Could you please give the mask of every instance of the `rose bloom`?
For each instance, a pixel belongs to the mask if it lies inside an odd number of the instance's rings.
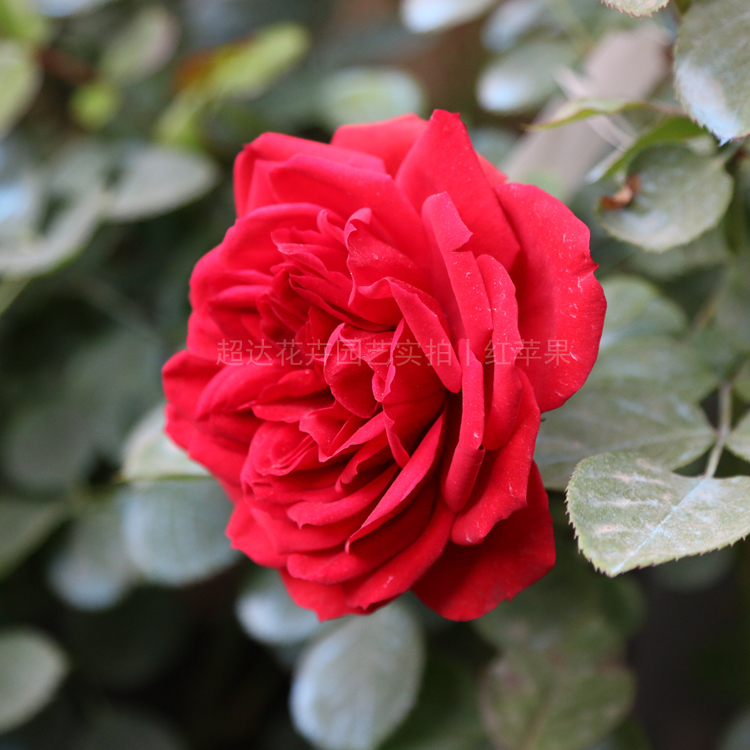
[[[476,619],[542,577],[554,565],[554,539],[546,494],[532,457],[542,412],[559,407],[583,384],[596,358],[606,304],[589,255],[589,231],[563,204],[536,187],[513,183],[475,152],[458,115],[436,110],[429,122],[412,115],[376,124],[341,127],[328,145],[273,133],[264,134],[243,150],[235,165],[236,221],[222,243],[199,261],[192,276],[187,350],[178,353],[164,366],[168,434],[217,477],[235,505],[227,533],[233,545],[260,565],[278,568],[292,599],[324,619],[371,612],[410,589],[429,607],[450,620]]]

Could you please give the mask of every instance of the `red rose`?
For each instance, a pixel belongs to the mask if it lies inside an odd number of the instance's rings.
[[[176,354],[164,368],[169,435],[220,480],[236,506],[227,532],[233,544],[259,564],[278,568],[293,600],[324,618],[369,613],[410,589],[439,614],[456,621],[477,618],[539,579],[554,564],[554,543],[546,494],[532,458],[542,411],[557,408],[581,386],[595,361],[606,304],[588,250],[588,230],[565,206],[536,187],[512,183],[474,151],[459,116],[438,110],[428,123],[414,116],[337,130],[331,146],[272,133],[261,136],[239,155],[234,173],[237,220],[221,245],[200,260],[192,277],[188,350]]]

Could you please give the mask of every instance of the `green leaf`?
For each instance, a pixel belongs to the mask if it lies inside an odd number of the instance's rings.
[[[687,557],[667,562],[656,567],[653,572],[653,579],[662,588],[682,592],[693,592],[700,591],[715,585],[727,576],[736,559],[735,548],[726,547],[702,555]]]
[[[749,411],[730,434],[726,443],[726,447],[735,454],[746,461],[750,461],[750,413]]]
[[[551,119],[533,123],[527,128],[532,131],[552,129],[563,125],[596,116],[612,116],[631,109],[654,107],[647,102],[616,98],[581,98],[568,101],[555,111]]]
[[[485,728],[496,746],[509,750],[585,750],[612,731],[628,712],[634,696],[634,679],[626,668],[606,661],[597,664],[585,659],[564,659],[549,653],[514,649],[493,663],[487,676],[481,702]]]
[[[607,616],[604,606],[604,591],[599,576],[591,568],[572,557],[565,546],[561,545],[555,569],[538,584],[522,592],[511,601],[502,602],[491,612],[472,623],[481,636],[501,652],[513,650],[562,653],[572,661],[595,661],[618,654],[623,645],[621,635]]]
[[[402,21],[410,31],[419,33],[436,31],[445,29],[465,23],[479,17],[493,6],[497,0],[402,0],[400,8]]]
[[[250,40],[221,47],[214,52],[205,77],[197,79],[192,87],[207,94],[213,98],[235,97],[249,99],[258,97],[302,59],[309,49],[311,42],[309,33],[305,27],[292,23],[282,23],[262,28]]]
[[[720,290],[716,303],[715,312],[715,323],[735,348],[742,353],[750,353],[750,327],[747,323],[750,315],[750,264],[745,257],[741,257],[738,262],[733,263],[729,268]]]
[[[712,131],[722,142],[750,134],[750,100],[747,95],[747,82],[750,77],[750,49],[746,43],[750,33],[750,8],[744,0],[712,0],[708,2],[694,3],[685,15],[679,32],[674,64],[675,87],[679,96],[692,117]]]
[[[123,98],[120,90],[109,81],[104,79],[99,79],[77,88],[70,100],[70,107],[71,115],[78,124],[89,130],[99,130],[112,121],[122,106]]]
[[[79,609],[88,610],[104,609],[112,606],[121,600],[139,578],[138,571],[129,558],[124,544],[121,512],[115,503],[100,501],[77,520],[74,524],[64,546],[52,560],[48,573],[49,581],[54,591],[67,603]]]
[[[705,130],[688,118],[683,116],[674,116],[665,118],[644,133],[638,136],[633,144],[624,151],[616,151],[608,157],[593,170],[594,179],[598,179],[603,176],[612,177],[620,176],[625,172],[632,161],[637,155],[648,148],[661,144],[669,144],[682,143],[703,137],[711,138]]]
[[[402,722],[416,701],[422,675],[424,660],[423,636],[416,620],[402,604],[394,603],[367,617],[349,617],[338,627],[323,634],[303,652],[294,676],[290,698],[290,708],[296,727],[309,741],[326,750],[373,750]]]
[[[371,122],[389,119],[408,113],[424,113],[426,96],[418,81],[410,74],[396,68],[359,67],[341,70],[329,75],[320,83],[320,111],[325,122],[332,130],[344,125]]]
[[[698,402],[716,386],[717,378],[700,355],[688,344],[676,341],[668,337],[655,335],[625,338],[609,347],[601,354],[587,381],[587,387],[595,386],[614,389],[621,393],[642,394],[646,388],[650,393],[671,393],[691,402]]]
[[[302,608],[295,604],[287,592],[277,571],[264,569],[255,573],[240,593],[235,606],[237,617],[245,632],[251,637],[263,643],[274,645],[294,644],[306,640],[317,632],[320,625],[317,617],[313,611]]]
[[[218,170],[213,161],[203,155],[162,146],[145,145],[134,149],[127,154],[123,166],[123,173],[110,192],[111,202],[108,213],[110,219],[122,221],[132,221],[165,213],[195,200],[212,188],[218,179]]]
[[[147,714],[130,710],[110,710],[97,716],[90,727],[78,737],[75,746],[79,750],[186,750],[186,746],[169,725]]]
[[[60,212],[52,222],[45,236],[33,236],[24,242],[11,243],[0,245],[0,275],[9,278],[22,278],[44,274],[56,269],[73,258],[87,245],[99,224],[104,213],[107,202],[106,195],[97,185],[91,186],[89,191]]]
[[[489,111],[501,114],[514,114],[530,112],[542,105],[556,90],[555,74],[559,69],[573,64],[577,56],[574,47],[567,41],[554,40],[534,42],[523,45],[497,59],[482,72],[477,84],[477,97],[481,106]]]
[[[128,26],[109,42],[100,64],[100,70],[105,77],[121,85],[131,84],[147,77],[161,69],[170,59],[176,50],[180,31],[178,23],[174,16],[163,6],[145,6],[137,12]]]
[[[668,250],[662,253],[654,253],[642,252],[632,257],[631,261],[637,270],[658,280],[671,280],[692,271],[722,265],[728,262],[731,257],[724,233],[721,228],[710,230],[688,244]]]
[[[35,0],[35,5],[40,12],[46,15],[54,17],[62,17],[86,12],[112,1],[113,0]]]
[[[650,15],[668,4],[669,0],[603,0],[606,4],[613,8],[635,16],[639,16]]]
[[[30,106],[36,94],[40,84],[41,76],[35,61],[33,46],[23,42],[5,39],[0,40],[0,79],[2,83],[0,90],[0,138],[3,138]]]
[[[750,360],[747,360],[738,373],[734,382],[734,386],[735,390],[745,402],[750,403]]]
[[[623,338],[656,334],[676,334],[685,330],[687,323],[686,315],[678,305],[662,296],[657,288],[645,281],[636,277],[616,276],[607,278],[602,284],[607,302],[607,310],[600,345],[600,352]]]
[[[483,744],[484,736],[477,705],[477,690],[469,670],[464,665],[441,659],[430,659],[427,663],[421,691],[416,706],[402,726],[378,750],[473,750],[478,745]]]
[[[232,565],[239,555],[231,546],[224,532],[233,507],[218,483],[211,479],[191,479],[136,483],[123,492],[124,531],[127,550],[132,560],[148,579],[165,584],[182,585],[205,579]]]
[[[81,480],[92,465],[92,445],[89,415],[81,412],[76,403],[66,400],[50,403],[41,401],[20,411],[9,425],[0,456],[4,469],[11,480],[18,485],[33,492],[46,493],[59,491]]]
[[[661,465],[671,469],[686,465],[703,454],[715,441],[714,432],[701,409],[677,395],[668,393],[619,393],[608,387],[587,387],[572,397],[563,407],[546,415],[540,430],[535,454],[546,488],[564,490],[577,463],[583,459],[599,453],[626,450],[645,456]]]
[[[586,459],[578,465],[568,488],[568,505],[570,517],[577,533],[581,550],[598,568],[609,575],[615,575],[632,569],[705,552],[732,544],[750,533],[750,477],[741,476],[725,479],[679,476],[645,458],[626,453],[608,453]]]
[[[55,642],[39,631],[25,628],[0,630],[0,734],[26,722],[45,706],[53,696],[68,671],[67,659]]]
[[[66,506],[59,502],[49,502],[3,499],[0,503],[0,574],[6,575],[37,548],[63,520],[67,512]]]
[[[160,404],[137,424],[127,441],[123,451],[123,464],[121,472],[122,478],[127,481],[142,480],[151,480],[181,477],[203,477],[208,476],[207,470],[199,464],[191,460],[184,451],[173,442],[164,431],[165,424],[164,405]]]
[[[727,729],[718,746],[718,750],[745,750],[750,744],[750,709],[746,709],[734,718]]]
[[[5,35],[36,44],[44,43],[49,36],[50,30],[48,23],[36,10],[34,6],[26,0],[0,0],[0,32]]]
[[[726,172],[720,158],[700,156],[682,146],[667,145],[643,150],[630,164],[629,175],[638,177],[639,185],[631,202],[623,208],[598,211],[598,218],[603,227],[615,237],[655,252],[659,252],[688,243],[718,224],[729,206],[733,189],[733,181]]]

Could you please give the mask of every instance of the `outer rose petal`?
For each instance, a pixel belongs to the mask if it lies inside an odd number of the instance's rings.
[[[233,548],[241,551],[256,563],[267,567],[280,568],[285,565],[285,556],[280,555],[275,552],[265,532],[253,517],[247,501],[241,501],[236,504],[229,522],[226,532]]]
[[[470,546],[460,546],[449,542],[440,558],[417,583],[413,590],[425,604],[447,619],[462,621],[478,618],[491,610],[501,601],[510,599],[545,575],[554,565],[555,556],[554,539],[547,498],[538,469],[534,463],[530,476],[527,497],[528,505],[497,525],[481,544]]]
[[[438,193],[447,192],[466,226],[473,234],[466,248],[477,254],[490,254],[509,269],[519,250],[518,242],[506,218],[469,138],[468,133],[457,114],[436,110],[423,134],[416,142],[399,169],[397,182],[420,213],[425,199]]]
[[[524,369],[532,384],[542,412],[557,408],[579,389],[586,379],[596,359],[607,304],[600,285],[594,276],[595,265],[591,259],[589,249],[589,230],[566,206],[534,185],[506,184],[497,189],[498,195],[523,249],[511,271],[519,304],[519,330],[525,342],[533,341],[538,348],[540,359],[518,360],[517,365]],[[555,361],[549,361],[550,342],[559,342],[566,352]]]
[[[344,126],[338,129],[332,138],[332,145],[375,155],[382,159],[389,174],[395,177],[403,160],[408,152],[427,126],[427,122],[412,113],[389,120],[370,124]]]
[[[280,573],[289,594],[296,604],[302,607],[313,610],[321,621],[340,617],[351,614],[363,615],[368,614],[385,605],[388,601],[380,602],[367,609],[352,607],[347,603],[342,584],[326,585],[294,578],[282,569]]]
[[[297,154],[306,154],[331,161],[382,173],[385,169],[382,161],[375,157],[363,154],[360,149],[352,150],[295,137],[276,133],[265,133],[246,146],[236,160],[234,167],[234,191],[237,216],[241,217],[254,208],[249,202],[256,161],[261,160],[267,162],[283,162]]]

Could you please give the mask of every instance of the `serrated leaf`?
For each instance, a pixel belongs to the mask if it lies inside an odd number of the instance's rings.
[[[37,92],[41,79],[41,75],[35,61],[33,46],[19,41],[5,39],[0,41],[0,80],[3,84],[0,88],[0,138],[4,137],[30,105]]]
[[[703,359],[690,345],[667,337],[654,335],[625,338],[609,347],[601,354],[588,379],[587,386],[615,389],[621,393],[642,394],[646,388],[651,393],[671,393],[693,403],[700,401],[716,386],[717,378]]]
[[[179,38],[179,25],[174,16],[164,6],[146,6],[137,12],[130,24],[108,43],[99,67],[105,77],[120,84],[131,84],[149,76],[163,67],[175,52]]]
[[[606,453],[586,459],[578,465],[568,488],[568,505],[570,517],[577,533],[581,550],[599,569],[610,575],[691,555],[700,554],[732,544],[750,533],[750,477],[740,476],[724,479],[679,476],[645,458],[626,453]]]
[[[533,123],[528,129],[533,131],[550,129],[581,120],[596,116],[612,116],[631,109],[646,108],[652,106],[648,102],[636,101],[618,98],[581,98],[568,101],[559,108],[550,119]]]
[[[400,10],[404,25],[413,32],[421,33],[445,29],[465,23],[480,16],[495,4],[496,0],[402,0]]]
[[[585,750],[613,730],[629,710],[634,694],[634,681],[630,672],[622,666],[606,662],[597,664],[587,660],[564,660],[547,653],[514,649],[492,664],[483,689],[481,705],[485,728],[496,746],[509,750]]]
[[[258,641],[271,645],[281,645],[298,643],[307,639],[318,631],[320,624],[314,612],[300,607],[295,604],[287,592],[276,570],[263,570],[255,573],[238,597],[235,607],[237,618],[247,634]]]
[[[542,105],[557,88],[554,76],[559,69],[572,65],[576,59],[576,51],[569,42],[556,40],[534,42],[521,46],[497,59],[483,71],[477,83],[477,97],[483,109],[502,114],[516,114],[532,111]]]
[[[68,670],[67,659],[55,642],[41,632],[26,628],[13,628],[0,631],[0,732],[5,732],[31,719],[51,699]]]
[[[130,559],[124,544],[121,511],[114,502],[101,502],[75,521],[65,545],[52,560],[48,573],[49,582],[56,593],[65,601],[78,609],[89,610],[105,609],[112,606],[122,599],[139,578],[139,572]]]
[[[159,405],[139,422],[133,430],[123,450],[123,463],[121,473],[122,478],[127,481],[162,479],[180,477],[207,477],[208,473],[205,468],[190,459],[185,452],[172,441],[164,431],[165,424],[164,405]]]
[[[668,4],[669,0],[604,0],[605,4],[613,8],[632,15],[637,16],[651,15],[653,13],[664,7]]]
[[[607,278],[602,284],[607,302],[607,310],[600,345],[600,351],[626,337],[660,334],[675,334],[683,331],[687,324],[687,317],[679,306],[662,296],[657,288],[645,281],[636,277],[616,276]]]
[[[402,726],[378,750],[474,750],[479,745],[484,745],[484,733],[481,726],[477,702],[477,690],[470,672],[464,665],[439,659],[431,659],[427,663],[422,687],[416,706]]]
[[[588,387],[572,397],[563,407],[546,415],[540,430],[535,454],[546,488],[564,490],[577,463],[583,459],[599,453],[625,450],[643,455],[663,466],[672,469],[686,465],[703,454],[715,441],[714,431],[700,408],[674,394],[619,393],[609,388],[594,388]]]
[[[750,76],[750,49],[746,43],[750,30],[750,9],[744,0],[711,0],[704,3],[694,3],[685,15],[679,32],[674,63],[675,86],[678,94],[692,117],[712,131],[722,142],[750,134],[750,100],[747,95],[747,81]]]
[[[131,221],[162,214],[195,200],[213,187],[218,179],[218,170],[213,161],[203,155],[163,146],[146,145],[132,150],[127,154],[122,167],[123,173],[110,192],[109,219],[123,221]]]
[[[719,158],[700,156],[682,146],[666,145],[643,150],[630,164],[629,175],[638,177],[639,186],[631,202],[623,208],[598,211],[598,218],[603,227],[615,237],[654,252],[659,252],[688,243],[718,224],[729,206],[734,185]]]
[[[340,70],[325,78],[320,85],[320,107],[322,117],[331,129],[347,124],[365,123],[394,118],[407,113],[423,113],[426,96],[419,83],[411,74],[396,68],[357,67]]]
[[[46,502],[3,499],[0,503],[0,574],[6,574],[36,549],[63,520],[67,512],[65,504],[58,502]]]
[[[233,564],[239,555],[230,545],[225,533],[232,506],[218,483],[213,479],[191,479],[136,483],[123,492],[124,531],[127,550],[132,560],[147,578],[153,581],[173,585],[181,585],[208,578]]]
[[[424,661],[423,637],[417,621],[403,605],[394,603],[367,617],[351,617],[333,630],[325,633],[304,651],[294,676],[290,698],[290,708],[295,725],[306,738],[324,750],[373,750],[402,722],[414,704],[419,690]]]
[[[750,414],[748,412],[729,435],[726,443],[726,447],[738,456],[746,461],[750,461]]]

